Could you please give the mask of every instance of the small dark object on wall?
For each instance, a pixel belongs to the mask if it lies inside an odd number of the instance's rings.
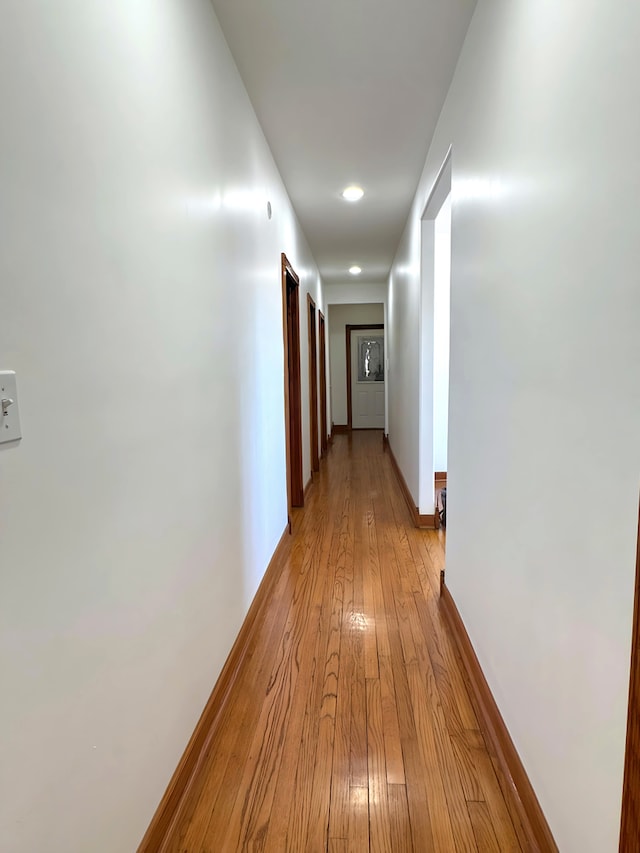
[[[447,491],[446,487],[441,490],[440,496],[441,508],[439,511],[440,517],[440,522],[442,527],[446,528],[446,503]]]

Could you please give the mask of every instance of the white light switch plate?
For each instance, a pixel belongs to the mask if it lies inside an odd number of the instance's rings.
[[[0,444],[21,439],[21,434],[18,405],[16,375],[14,371],[0,371]]]

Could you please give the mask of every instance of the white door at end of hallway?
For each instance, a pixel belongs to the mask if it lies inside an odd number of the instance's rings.
[[[385,425],[384,336],[384,329],[352,329],[351,334],[351,385],[352,429],[374,428],[383,430]]]

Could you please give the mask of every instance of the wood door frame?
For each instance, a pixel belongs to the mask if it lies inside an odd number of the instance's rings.
[[[317,310],[316,304],[311,295],[307,292],[308,345],[309,361],[309,398],[310,420],[310,455],[312,475],[320,469],[319,446],[318,392]]]
[[[328,449],[327,408],[326,358],[326,327],[324,314],[320,311],[318,312],[319,330],[319,348],[320,370],[320,415],[321,437],[321,453],[323,457]]]
[[[283,300],[284,375],[284,409],[285,423],[287,500],[290,529],[292,507],[304,506],[304,492],[302,458],[302,435],[300,357],[299,288],[299,278],[284,253],[281,253],[282,296]]]
[[[640,765],[638,759],[640,755],[640,510],[639,512],[634,604],[631,652],[631,658],[624,774],[619,849],[619,853],[629,853],[636,848],[640,830]]]
[[[376,329],[380,329],[384,330],[384,323],[373,323],[369,324],[345,324],[346,338],[346,357],[347,391],[347,430],[352,431],[352,399],[351,354],[351,331],[355,330]]]

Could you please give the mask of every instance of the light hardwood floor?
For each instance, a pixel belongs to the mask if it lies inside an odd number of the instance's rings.
[[[367,851],[440,851],[444,853],[522,850],[468,694],[464,675],[438,609],[439,573],[444,562],[443,533],[414,529],[378,431],[337,435],[309,494],[306,509],[298,511],[277,584],[260,622],[225,714],[167,849],[172,853],[235,853],[241,851],[360,853]]]

